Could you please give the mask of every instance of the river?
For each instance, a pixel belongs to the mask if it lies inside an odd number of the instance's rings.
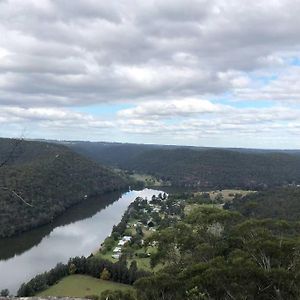
[[[111,232],[113,225],[119,223],[123,214],[129,205],[138,196],[150,198],[154,194],[160,193],[162,191],[151,189],[145,189],[141,191],[132,191],[124,193],[116,192],[85,200],[84,202],[74,206],[65,213],[49,224],[30,231],[15,237],[4,239],[0,239],[0,290],[5,288],[9,289],[10,293],[15,294],[22,283],[27,281],[36,275],[50,269],[60,262],[66,263],[70,257],[79,256],[87,256],[97,249],[104,240]]]

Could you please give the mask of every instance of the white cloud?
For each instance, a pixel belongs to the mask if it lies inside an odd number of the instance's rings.
[[[151,119],[152,118],[164,117],[169,118],[188,115],[197,114],[203,114],[220,112],[225,109],[229,109],[230,108],[221,105],[217,105],[207,100],[203,100],[188,98],[184,98],[184,99],[168,101],[164,101],[146,102],[141,104],[134,108],[122,110],[118,112],[118,117],[132,118],[147,117]]]
[[[0,114],[1,131],[10,126],[14,130],[20,127],[37,125],[42,135],[51,133],[66,138],[78,127],[78,138],[87,138],[93,135],[99,139],[119,137],[123,133],[137,135],[136,141],[143,141],[143,134],[152,135],[152,141],[160,141],[161,135],[170,142],[185,137],[189,139],[205,138],[211,144],[211,136],[224,143],[223,134],[236,138],[232,143],[237,145],[241,136],[246,135],[249,140],[257,141],[258,136],[265,140],[268,134],[276,140],[276,132],[281,136],[285,127],[290,135],[298,132],[300,85],[300,67],[292,61],[300,59],[300,2],[289,0],[256,1],[252,3],[236,0],[165,0],[138,1],[130,0],[108,1],[85,0],[71,1],[31,0],[8,0],[0,2]],[[133,108],[123,109],[107,118],[76,112],[81,106],[122,103],[132,104]],[[257,103],[268,100],[270,107],[259,108]],[[244,108],[235,101],[247,101]],[[296,145],[295,141],[290,137],[290,145]],[[62,129],[60,133],[53,131],[57,128]],[[224,97],[231,106],[224,104]]]
[[[31,1],[9,0],[0,2],[0,53],[2,58],[0,62],[0,81],[10,83],[1,87],[7,92],[6,101],[14,101],[18,92],[29,94],[34,99],[39,93],[49,98],[58,96],[67,98],[70,105],[97,103],[122,100],[137,101],[145,98],[155,100],[158,95],[174,98],[181,96],[195,96],[228,92],[233,85],[245,84],[246,77],[229,81],[221,73],[251,71],[272,65],[281,65],[285,62],[275,53],[293,51],[299,54],[300,35],[296,28],[300,26],[298,15],[300,5],[291,0],[269,1],[250,4],[236,0],[224,1],[219,0],[159,1],[114,1],[108,2],[91,0],[74,2],[71,6],[68,1],[53,1],[47,0]],[[42,105],[34,102],[24,101],[24,105]]]
[[[272,78],[265,83],[258,86],[257,83],[249,81],[249,83],[241,87],[236,87],[234,90],[234,98],[242,100],[256,100],[254,101],[263,100],[278,101],[283,103],[286,102],[291,102],[300,103],[300,69],[297,65],[284,69],[285,72],[281,72],[274,78]]]
[[[63,128],[70,127],[74,128],[85,127],[86,129],[93,128],[109,128],[114,127],[114,123],[107,120],[102,120],[93,116],[71,111],[69,110],[58,108],[26,108],[6,106],[0,106],[0,123],[6,124],[11,122],[18,123],[22,126],[29,123],[52,128],[55,127],[59,127]]]

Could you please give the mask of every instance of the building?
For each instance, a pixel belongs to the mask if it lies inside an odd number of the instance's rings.
[[[128,242],[133,238],[130,236],[123,236],[122,240]]]
[[[124,246],[127,242],[128,241],[120,240],[119,239],[118,246]]]
[[[113,251],[113,253],[121,253],[121,249],[122,251],[121,247],[115,247]]]

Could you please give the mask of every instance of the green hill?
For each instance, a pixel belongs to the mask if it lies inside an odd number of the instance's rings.
[[[49,222],[64,211],[69,207],[80,201],[84,201],[85,197],[129,187],[126,179],[116,174],[110,170],[95,163],[72,151],[65,146],[41,142],[23,141],[18,145],[13,153],[11,153],[16,141],[11,139],[0,139],[0,163],[4,161],[9,157],[7,162],[0,170],[0,237],[7,237]],[[27,202],[30,205],[25,204],[23,200]]]
[[[300,187],[286,187],[284,188],[279,188],[272,190],[264,191],[247,195],[244,197],[239,197],[235,199],[231,204],[226,204],[225,208],[238,211],[242,214],[248,217],[259,218],[266,218],[283,219],[293,221],[300,221]]]
[[[237,149],[222,149],[168,146],[154,145],[145,145],[110,143],[71,142],[67,144],[71,149],[107,166],[112,166],[136,172],[149,174],[166,181],[170,181],[173,185],[184,186],[195,186],[205,188],[233,188],[237,187],[254,189],[285,185],[293,182],[300,183],[300,155],[296,153],[287,151],[276,151]]]

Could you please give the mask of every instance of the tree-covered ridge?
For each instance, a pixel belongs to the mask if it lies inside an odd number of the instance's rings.
[[[0,237],[5,237],[13,235],[50,221],[76,202],[82,201],[86,197],[127,187],[128,183],[126,179],[99,165],[73,152],[69,149],[63,146],[45,143],[22,141],[7,163],[0,170]],[[14,140],[0,139],[0,154],[2,161],[8,156],[15,142]],[[31,206],[26,205],[20,200],[19,196],[31,205]]]
[[[157,300],[161,299],[184,300],[204,299],[209,300],[244,299],[254,300],[267,299],[300,299],[300,278],[299,274],[300,260],[300,243],[299,239],[300,227],[298,223],[290,223],[286,221],[246,219],[237,212],[226,211],[219,208],[200,206],[194,210],[179,222],[170,227],[158,231],[149,238],[148,243],[155,241],[158,249],[156,255],[151,257],[154,264],[164,264],[164,268],[152,276],[140,279],[135,283],[138,293],[138,300]]]
[[[213,149],[189,147],[182,147],[151,145],[120,144],[100,143],[75,143],[69,143],[69,147],[80,153],[109,166],[113,166],[132,171],[150,174],[158,178],[179,186],[191,186],[215,188],[233,188],[238,187],[255,189],[262,187],[270,187],[279,186],[295,182],[300,184],[300,156],[289,152],[263,151],[248,151],[239,149],[235,150]]]
[[[253,193],[248,195],[244,197],[236,197],[232,203],[225,204],[225,208],[238,211],[245,216],[249,217],[260,218],[272,218],[289,220],[294,221],[300,221],[300,187],[287,187],[285,188],[281,188]]]

